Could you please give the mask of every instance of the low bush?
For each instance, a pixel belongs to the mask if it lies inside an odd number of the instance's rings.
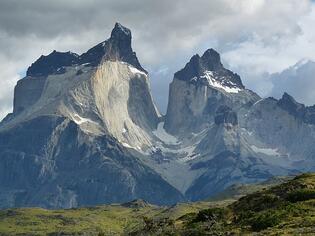
[[[227,218],[226,217],[228,213],[228,210],[224,208],[210,208],[208,209],[207,209],[199,211],[195,219],[194,218],[194,222],[202,222],[211,220],[215,219],[216,220]]]
[[[295,202],[304,201],[312,199],[315,199],[315,190],[309,189],[300,189],[289,193],[286,198],[289,201],[294,203]]]
[[[279,224],[283,220],[284,216],[283,212],[274,210],[269,210],[267,211],[261,212],[257,214],[252,218],[249,221],[250,227],[251,225],[252,230],[256,231],[260,231],[266,229],[266,228],[275,226]]]

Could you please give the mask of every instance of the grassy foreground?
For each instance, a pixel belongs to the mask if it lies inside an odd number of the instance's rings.
[[[238,200],[229,199],[225,194],[225,200],[204,202],[178,204],[170,208],[153,206],[140,200],[120,205],[112,205],[64,210],[48,210],[37,208],[9,209],[0,211],[0,235],[186,235],[295,235],[315,235],[315,174],[304,174],[279,185],[269,185],[268,187],[254,188],[257,192],[247,194]],[[250,192],[247,186],[246,191]]]

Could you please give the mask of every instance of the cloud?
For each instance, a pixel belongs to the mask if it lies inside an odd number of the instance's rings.
[[[288,25],[292,27],[292,30],[288,30],[285,24],[281,24],[275,20],[275,27],[281,26],[284,30],[284,35],[280,36],[263,38],[261,33],[257,34],[253,34],[252,38],[239,43],[234,44],[232,49],[228,49],[223,53],[223,57],[232,70],[236,71],[242,75],[245,84],[250,88],[256,91],[263,96],[273,96],[275,95],[273,87],[278,86],[277,81],[277,74],[274,73],[280,72],[295,64],[299,61],[304,58],[315,60],[315,33],[313,29],[315,18],[315,4],[311,4],[307,9],[305,13],[300,16],[296,22],[292,22]],[[299,85],[293,94],[303,94],[305,89]],[[291,91],[292,88],[286,87],[285,83],[280,91]],[[304,96],[300,96],[302,102],[311,103],[310,99],[303,99]],[[315,89],[315,83],[313,84],[304,84],[304,86],[313,86],[312,89]],[[315,96],[313,96],[312,103],[315,103]],[[291,32],[287,36],[285,32]],[[302,74],[295,77],[302,77]],[[275,17],[270,17],[271,21]],[[273,74],[271,79],[269,74]],[[293,17],[292,19],[297,19],[297,17]]]
[[[308,105],[314,105],[315,101],[315,89],[314,91],[315,85],[315,62],[305,59],[279,73],[272,74],[270,77],[273,85],[270,95],[271,95],[279,99],[285,91],[295,98],[298,102],[302,102]]]
[[[159,0],[135,0],[131,1],[99,0],[82,1],[78,0],[56,0],[52,1],[44,0],[0,0],[0,47],[1,53],[0,76],[1,80],[0,95],[0,109],[3,114],[11,109],[13,88],[16,81],[20,78],[19,73],[24,70],[37,58],[42,54],[47,54],[53,50],[83,52],[92,46],[108,37],[111,29],[116,21],[120,22],[130,28],[133,33],[133,47],[143,65],[151,73],[152,83],[152,89],[158,104],[165,110],[168,94],[168,85],[172,78],[174,72],[182,68],[192,55],[198,52],[202,53],[206,48],[213,47],[222,52],[224,61],[232,68],[244,75],[245,84],[267,86],[261,75],[265,72],[270,70],[274,71],[278,69],[272,67],[277,56],[281,54],[281,68],[292,64],[293,59],[299,58],[296,52],[292,48],[292,56],[284,57],[286,46],[298,44],[298,40],[306,34],[305,30],[312,25],[302,23],[312,10],[312,2],[307,0],[209,0]],[[306,43],[304,39],[300,44]],[[251,71],[256,73],[247,73]]]

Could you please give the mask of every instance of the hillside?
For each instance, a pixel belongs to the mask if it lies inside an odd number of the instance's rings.
[[[39,208],[32,208],[10,209],[0,211],[0,235],[111,235],[238,235],[251,234],[255,232],[259,235],[275,235],[284,234],[293,235],[297,234],[314,235],[315,231],[315,173],[299,175],[293,179],[275,186],[269,185],[254,193],[249,194],[235,201],[227,198],[221,201],[214,201],[178,204],[171,207],[160,207],[149,204],[144,201],[138,200],[120,205],[116,204],[93,207],[62,210],[47,210]]]

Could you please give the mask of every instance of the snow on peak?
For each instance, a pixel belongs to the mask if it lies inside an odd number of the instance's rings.
[[[204,78],[206,79],[209,86],[221,89],[228,93],[237,93],[243,89],[239,89],[241,88],[236,87],[236,85],[231,82],[228,83],[232,86],[229,86],[223,85],[222,81],[217,80],[215,77],[214,73],[211,71],[205,71],[203,76],[200,76],[200,78]],[[198,79],[195,77],[191,79],[194,80]]]

